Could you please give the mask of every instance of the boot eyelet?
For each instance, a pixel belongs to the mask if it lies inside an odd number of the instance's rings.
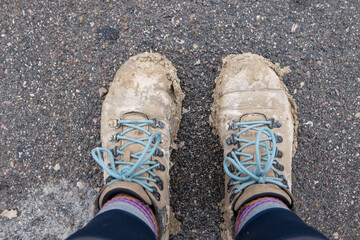
[[[161,151],[161,150],[157,148],[154,153],[154,157],[155,156],[163,157],[164,155],[163,151]]]
[[[119,156],[118,149],[119,151],[119,147],[117,146],[116,146],[112,149],[111,150],[111,151],[114,157],[115,157]]]
[[[236,126],[237,121],[233,120],[232,119],[231,123],[229,123],[229,124],[228,130],[231,131],[229,130],[235,131],[239,128]]]
[[[121,135],[122,134],[118,133],[113,135],[110,137],[110,142],[118,142],[120,139]]]
[[[279,170],[282,171],[284,170],[284,166],[281,164],[276,160],[274,160],[274,167]]]
[[[275,156],[275,157],[280,158],[282,158],[283,154],[280,150],[276,149]]]
[[[154,153],[154,157],[155,156],[163,157],[164,156],[164,152],[162,151],[158,148],[157,148]]]
[[[280,177],[282,179],[282,183],[286,186],[288,187],[288,183],[284,175],[279,175],[279,179]]]
[[[269,121],[271,121],[270,125],[269,123],[269,128],[271,129],[276,128],[280,128],[282,125],[279,121],[274,119],[275,118],[269,118]]]
[[[157,190],[156,187],[152,187],[150,188],[154,191],[151,192],[157,201],[161,200],[160,199],[160,194]]]
[[[229,198],[229,203],[231,203],[234,199],[236,195],[236,194],[233,190]]]
[[[231,134],[231,136],[230,136],[226,139],[226,143],[229,145],[232,145],[236,143],[235,136],[236,138],[236,134]]]
[[[162,191],[163,189],[163,183],[161,179],[159,178],[161,177],[156,176],[153,178],[157,181],[155,182],[159,189],[160,190]]]
[[[154,136],[153,140],[152,141],[153,144],[155,144],[158,138],[158,136]]]
[[[230,164],[228,167],[229,170],[232,174],[235,170],[235,168],[233,164]]]
[[[283,140],[282,136],[278,135],[274,137],[276,138],[276,143],[280,143],[284,141]]]
[[[108,123],[108,126],[114,128],[119,128],[120,126],[119,121],[122,119],[112,119],[114,120],[110,120]]]
[[[157,164],[158,164],[160,165],[155,168],[155,169],[159,171],[165,171],[165,166],[162,164],[157,161],[159,160],[155,160]]]
[[[105,181],[106,185],[107,184],[111,181],[115,179],[114,177],[110,176],[108,176]]]
[[[156,119],[156,118],[151,119],[155,122],[151,125],[153,128],[158,128],[163,129],[165,127],[165,123]]]
[[[233,184],[232,186],[233,181],[231,178],[228,182],[227,186],[228,188],[227,192],[230,193],[233,186]]]

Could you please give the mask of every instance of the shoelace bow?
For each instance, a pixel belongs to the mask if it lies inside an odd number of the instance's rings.
[[[283,169],[283,166],[276,161],[275,157],[277,153],[276,142],[281,142],[282,138],[279,136],[275,136],[271,129],[263,125],[274,126],[274,121],[268,121],[238,122],[233,122],[231,129],[233,130],[242,129],[236,134],[234,134],[226,140],[229,145],[238,143],[243,144],[238,149],[234,148],[224,160],[223,164],[225,172],[230,178],[228,188],[229,192],[233,186],[238,185],[236,188],[232,189],[232,196],[236,196],[235,195],[249,186],[258,183],[272,183],[282,187],[288,188],[285,177],[275,168]],[[257,131],[256,139],[252,141],[240,138],[241,134],[249,130],[253,130]],[[253,154],[244,153],[243,150],[251,145],[255,145],[255,160]],[[266,176],[270,169],[273,170],[278,177],[270,177]],[[262,147],[265,151],[260,154],[260,147]],[[237,173],[233,175],[234,169],[237,169]],[[262,133],[268,137],[262,138]],[[277,122],[277,127],[282,126]]]
[[[93,149],[91,153],[96,162],[113,178],[107,185],[120,181],[133,182],[138,184],[153,194],[157,193],[157,189],[148,182],[155,182],[162,191],[162,182],[156,174],[151,171],[154,169],[164,170],[164,166],[155,160],[151,162],[151,158],[157,150],[162,138],[160,132],[151,133],[142,127],[148,126],[164,128],[164,123],[163,123],[155,119],[151,120],[117,120],[116,128],[123,126],[128,128],[124,131],[113,135],[110,141],[118,142],[120,140],[125,140],[129,142],[120,147],[115,147],[114,149],[110,150],[106,148],[98,147]],[[144,150],[131,154],[130,157],[138,160],[135,162],[130,162],[124,161],[124,157],[118,160],[115,159],[114,155],[124,155],[124,149],[133,144],[140,144],[144,146]],[[139,130],[147,135],[147,137],[141,138],[131,138],[124,136],[127,133],[134,130]],[[102,156],[102,153],[107,154],[110,160],[110,166],[106,165]],[[145,173],[148,173],[151,177],[140,176]]]

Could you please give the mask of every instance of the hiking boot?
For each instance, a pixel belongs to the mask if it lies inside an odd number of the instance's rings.
[[[235,219],[234,214],[243,206],[253,200],[263,197],[275,197],[291,208],[293,204],[293,198],[291,194],[291,167],[292,157],[295,153],[297,121],[296,116],[296,106],[281,78],[286,73],[291,71],[287,68],[281,69],[278,64],[274,64],[260,56],[253,54],[248,53],[239,55],[230,55],[223,59],[223,64],[220,74],[216,80],[216,87],[213,95],[214,101],[210,118],[210,123],[215,133],[219,135],[224,150],[225,190],[225,198],[222,203],[222,210],[224,214],[224,222],[222,234],[223,239],[233,239]]]
[[[156,53],[143,53],[128,59],[117,72],[102,106],[101,125],[101,148],[96,148],[91,152],[94,158],[104,170],[104,178],[105,186],[101,191],[97,201],[100,208],[109,200],[120,193],[132,196],[147,204],[153,211],[158,224],[158,233],[159,239],[168,239],[169,233],[168,229],[170,212],[169,195],[169,182],[170,154],[175,145],[173,141],[176,137],[181,117],[181,105],[184,95],[181,90],[179,80],[176,74],[176,69],[172,66],[171,62],[161,55]]]

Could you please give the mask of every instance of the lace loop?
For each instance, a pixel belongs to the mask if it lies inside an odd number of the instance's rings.
[[[281,174],[276,168],[280,165],[275,159],[279,151],[276,149],[277,138],[269,127],[274,127],[274,122],[277,122],[276,126],[280,127],[282,125],[273,119],[269,121],[237,122],[231,122],[231,129],[241,129],[238,133],[232,135],[225,141],[229,144],[238,144],[239,147],[232,150],[225,158],[223,164],[225,172],[230,178],[228,185],[228,189],[232,188],[233,194],[236,194],[243,190],[247,187],[257,183],[261,184],[268,183],[272,183],[282,187],[287,187]],[[240,138],[241,134],[250,130],[257,131],[256,137],[254,141]],[[255,154],[244,153],[243,150],[253,145],[255,149]],[[279,177],[270,177],[266,176],[271,169]],[[262,152],[260,151],[260,147],[265,150]],[[234,171],[235,168],[238,171]]]
[[[128,142],[120,147],[117,146],[110,150],[106,148],[98,147],[93,149],[91,153],[94,159],[113,179],[106,184],[107,185],[120,181],[133,182],[138,184],[150,192],[155,193],[157,189],[149,182],[160,183],[159,178],[153,171],[153,169],[161,168],[161,164],[157,161],[151,161],[151,158],[156,151],[160,151],[158,147],[161,141],[162,137],[160,132],[156,132],[152,133],[143,128],[146,126],[154,126],[160,122],[156,120],[122,120],[118,119],[114,125],[118,129],[121,125],[128,128],[122,132],[116,134],[111,137],[111,141],[117,142],[121,140],[125,140]],[[117,161],[114,156],[124,156],[124,149],[133,144],[139,144],[145,147],[143,150],[136,153],[132,153],[130,157],[138,160],[135,162],[124,161],[124,157]],[[146,134],[148,137],[138,138],[131,138],[123,135],[134,130],[138,130]],[[110,162],[109,166],[106,165],[103,158],[103,154],[107,155]],[[147,172],[150,176],[148,177],[141,176]]]

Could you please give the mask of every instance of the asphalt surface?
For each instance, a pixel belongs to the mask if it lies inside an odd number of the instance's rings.
[[[256,53],[291,68],[292,72],[284,77],[284,81],[297,103],[299,123],[298,150],[293,160],[293,190],[297,203],[296,211],[303,220],[332,239],[360,239],[360,171],[359,142],[360,102],[359,37],[360,4],[358,0],[339,1],[335,0],[319,1],[292,0],[284,1],[111,1],[41,1],[3,0],[0,4],[0,104],[0,239],[63,239],[91,219],[95,195],[101,186],[102,176],[101,170],[91,158],[90,151],[99,144],[101,97],[99,89],[108,87],[117,69],[131,56],[145,51],[160,52],[173,62],[186,95],[183,105],[184,112],[178,139],[179,149],[173,152],[172,158],[175,163],[171,171],[171,203],[177,217],[182,223],[182,231],[171,239],[220,239],[221,212],[218,207],[224,193],[223,185],[222,152],[218,138],[211,133],[208,123],[214,80],[218,74],[222,58],[228,54],[248,52]]]

